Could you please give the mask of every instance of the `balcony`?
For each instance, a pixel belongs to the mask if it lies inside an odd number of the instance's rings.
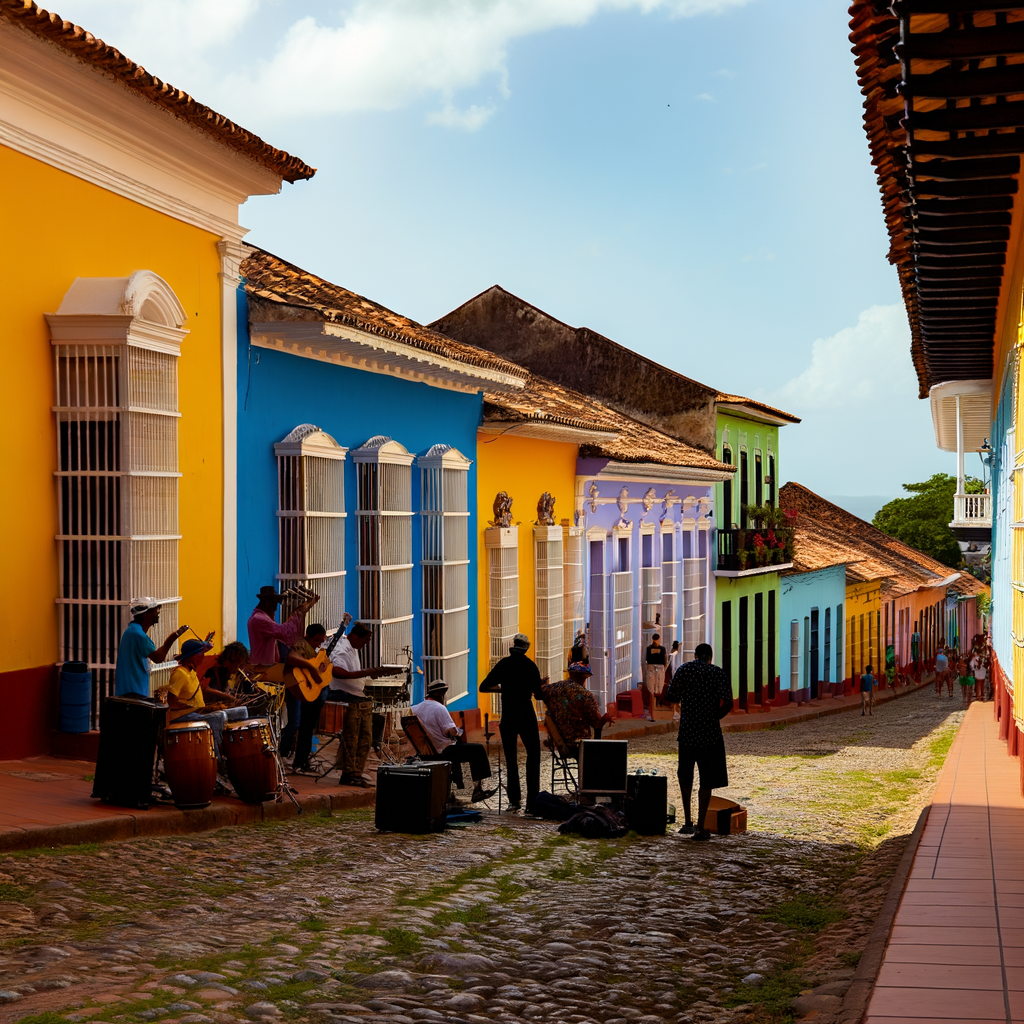
[[[747,529],[721,529],[717,531],[718,543],[717,576],[745,576],[780,571],[792,566],[793,550],[793,530],[789,528],[759,528]]]
[[[992,521],[991,510],[991,495],[987,493],[978,494],[956,493],[954,497],[954,517],[949,526],[955,530],[959,528],[983,528],[991,530]]]

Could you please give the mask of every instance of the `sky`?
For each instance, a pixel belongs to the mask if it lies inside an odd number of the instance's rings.
[[[955,456],[935,449],[928,402],[918,400],[907,327],[861,121],[861,109],[844,2],[816,0],[343,0],[297,4],[281,0],[62,0],[58,14],[83,26],[157,75],[319,169],[314,179],[247,202],[240,213],[251,243],[426,324],[496,283],[573,326],[586,326],[710,386],[771,402],[803,418],[781,436],[780,474],[825,495],[899,497],[902,484],[955,470]]]

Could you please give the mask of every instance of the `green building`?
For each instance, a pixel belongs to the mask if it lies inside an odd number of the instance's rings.
[[[801,422],[791,414],[745,397],[718,393],[716,401],[716,455],[723,462],[737,467],[734,478],[715,485],[718,553],[715,587],[715,661],[729,674],[738,708],[745,710],[789,700],[788,690],[780,691],[778,683],[780,660],[780,574],[792,565],[792,532],[778,507],[780,427]]]

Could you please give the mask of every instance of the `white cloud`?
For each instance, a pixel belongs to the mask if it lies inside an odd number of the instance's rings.
[[[706,92],[696,95],[696,99],[708,102],[715,102],[715,97],[711,94]]]
[[[679,18],[718,13],[747,4],[746,0],[339,0],[334,17],[304,15],[271,34],[265,53],[248,45],[228,58],[215,52],[230,44],[253,19],[260,0],[67,0],[68,13],[155,73],[174,82],[179,71],[188,77],[181,85],[203,93],[200,99],[242,113],[258,110],[264,115],[290,118],[400,109],[416,103],[440,104],[427,118],[428,123],[471,130],[484,124],[496,108],[492,101],[465,106],[454,101],[461,90],[484,88],[507,97],[508,49],[516,40],[559,28],[582,26],[600,13],[633,11]],[[293,8],[264,5],[267,20],[288,18]]]
[[[951,457],[935,448],[928,402],[918,400],[917,380],[910,356],[910,332],[903,305],[872,306],[859,315],[857,324],[815,341],[811,347],[809,366],[764,400],[803,418],[801,424],[786,428],[780,441],[782,477],[798,481],[821,494],[901,496],[901,483],[925,479],[935,472],[951,470]]]

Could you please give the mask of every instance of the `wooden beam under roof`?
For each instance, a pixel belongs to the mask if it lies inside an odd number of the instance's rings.
[[[911,126],[915,132],[922,130],[945,132],[991,130],[1024,127],[1024,101],[1009,102],[925,111],[913,111],[910,116]]]
[[[1024,65],[1017,64],[998,67],[960,71],[936,71],[929,74],[910,74],[907,80],[898,84],[898,91],[905,96],[951,99],[969,98],[992,95],[1020,93],[1024,92]]]
[[[962,13],[1005,12],[1021,9],[1021,4],[995,0],[894,0],[892,7],[900,18],[914,14],[957,14]]]
[[[1007,250],[1007,243],[998,241],[988,242],[967,243],[947,246],[932,246],[923,241],[918,244],[919,256],[929,256],[949,259],[962,256],[987,255],[996,255],[1005,254]]]
[[[1012,132],[992,133],[987,135],[960,139],[941,140],[914,138],[913,148],[916,153],[924,153],[961,158],[968,158],[1007,153],[1024,153],[1024,131],[1018,129]]]
[[[972,228],[960,227],[942,227],[935,225],[919,224],[916,229],[922,240],[927,241],[931,244],[951,244],[964,242],[1001,241],[1008,241],[1010,237],[1010,231],[1009,227],[991,226],[984,226]]]
[[[1016,155],[971,159],[957,159],[937,158],[913,161],[912,170],[916,180],[919,184],[925,179],[952,181],[969,179],[1008,178],[1020,172],[1020,157]],[[1021,90],[1024,92],[1024,82]]]
[[[978,212],[1012,211],[1013,200],[1008,196],[992,196],[955,199],[917,199],[912,207],[920,212],[943,216],[947,216]]]
[[[1024,51],[1024,24],[1015,24],[980,28],[956,29],[940,32],[910,33],[893,47],[901,62],[910,59],[948,60],[959,59],[969,60],[1012,55]]]
[[[953,229],[963,227],[1002,226],[1009,227],[1012,223],[1012,216],[1009,212],[999,211],[988,211],[976,213],[967,213],[944,215],[928,212],[915,208],[917,214],[916,221],[919,227],[925,227],[936,230]]]
[[[1018,182],[1012,178],[981,178],[952,181],[930,180],[919,180],[916,184],[916,194],[922,197],[937,197],[966,198],[980,196],[1015,195],[1018,189]]]

